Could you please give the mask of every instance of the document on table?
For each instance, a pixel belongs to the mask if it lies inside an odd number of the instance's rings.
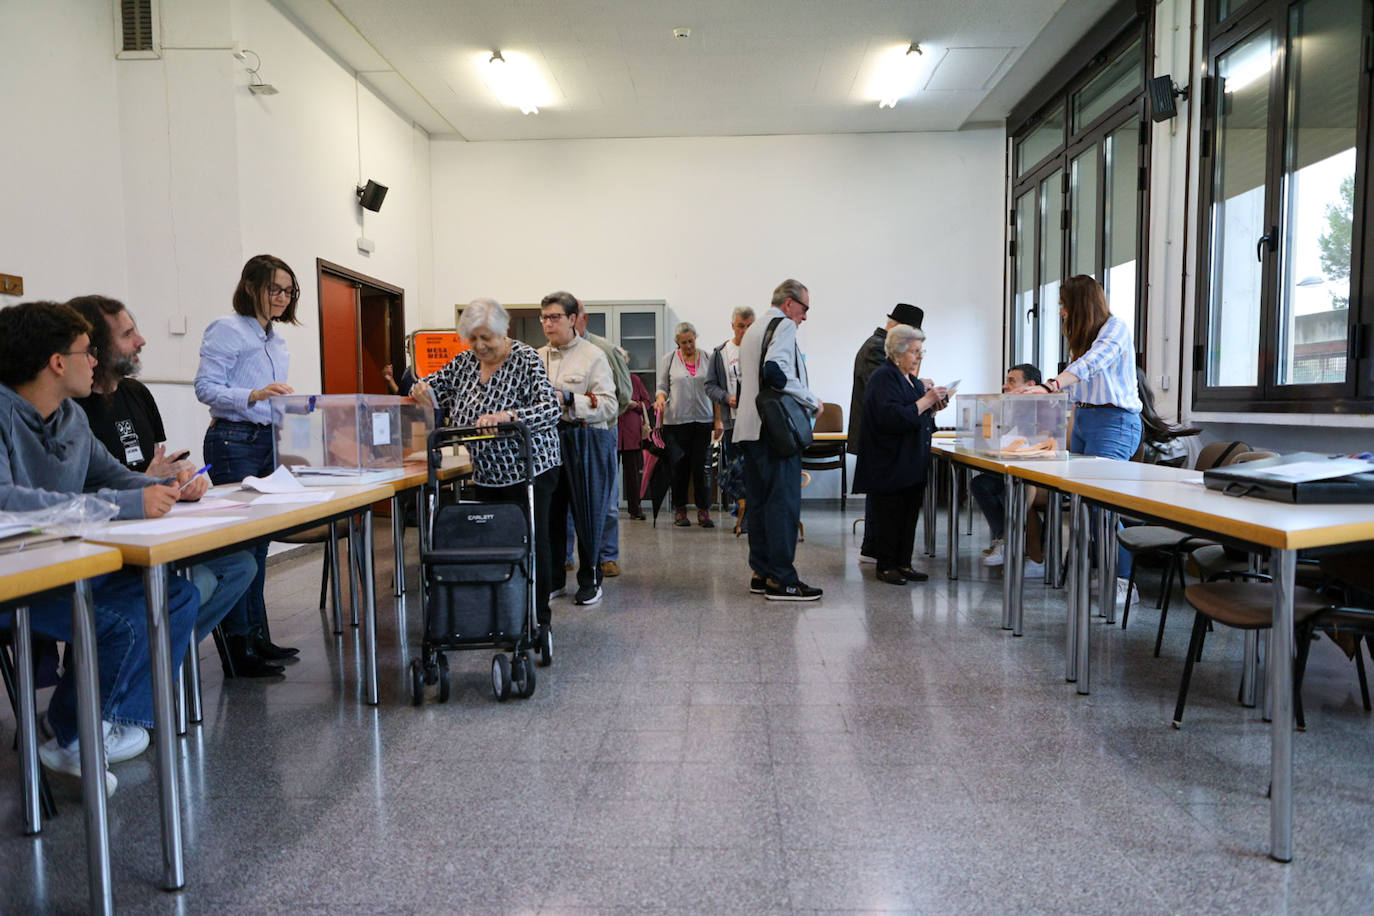
[[[269,475],[262,478],[251,476],[243,479],[243,489],[269,494],[302,492],[306,489],[295,477],[287,467],[280,466]]]
[[[255,498],[251,504],[255,506],[296,503],[301,504],[322,502],[333,498],[335,492],[331,490],[308,490],[301,492],[275,493],[264,494]]]
[[[1357,473],[1374,471],[1374,464],[1361,459],[1348,459],[1342,458],[1298,462],[1248,471],[1251,474],[1289,482],[1298,483],[1335,478]],[[1231,468],[1232,471],[1247,470],[1242,468]]]
[[[198,501],[190,502],[178,502],[168,511],[167,516],[178,517],[201,512],[228,509],[242,509],[245,504],[241,502],[226,499],[204,498]]]
[[[167,534],[247,520],[248,516],[217,516],[211,517],[195,515],[187,517],[167,517],[128,523],[117,523],[108,529],[110,533],[121,535],[135,534],[142,535]]]

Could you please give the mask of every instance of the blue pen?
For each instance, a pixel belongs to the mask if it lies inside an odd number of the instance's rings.
[[[212,465],[208,464],[194,472],[192,476],[179,486],[179,491],[183,489],[197,477],[211,469]]]

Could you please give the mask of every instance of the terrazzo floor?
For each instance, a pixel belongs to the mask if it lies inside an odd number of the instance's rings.
[[[451,653],[453,698],[410,707],[405,671],[423,622],[413,575],[407,600],[379,588],[380,706],[361,705],[356,630],[336,639],[317,607],[319,550],[274,565],[267,590],[276,641],[303,649],[283,681],[222,681],[212,644],[203,645],[205,722],[179,743],[188,887],[179,893],[160,892],[159,824],[152,755],[115,766],[120,788],[109,804],[117,909],[122,912],[510,912],[1350,913],[1374,911],[1374,720],[1361,707],[1354,667],[1327,639],[1314,645],[1304,693],[1309,729],[1295,737],[1296,861],[1284,866],[1267,858],[1269,725],[1236,701],[1242,638],[1228,629],[1210,635],[1181,731],[1169,726],[1192,614],[1172,614],[1160,660],[1151,656],[1157,619],[1151,583],[1127,630],[1094,622],[1093,692],[1084,698],[1063,680],[1064,593],[1028,584],[1025,637],[1000,630],[1001,575],[975,563],[987,531],[965,538],[959,581],[944,577],[943,533],[929,583],[904,588],[876,582],[857,562],[853,507],[807,507],[798,563],[804,579],[827,590],[817,604],[772,603],[747,593],[746,544],[728,531],[622,522],[622,576],[607,582],[605,601],[588,609],[555,600],[556,657],[531,699],[496,703],[490,689],[490,652]],[[61,814],[36,839],[22,836],[16,755],[0,752],[0,913],[84,911],[87,899],[84,832],[75,788],[56,785]],[[377,581],[390,579],[388,536],[379,531]],[[8,748],[15,725],[7,705],[0,712],[0,740]]]

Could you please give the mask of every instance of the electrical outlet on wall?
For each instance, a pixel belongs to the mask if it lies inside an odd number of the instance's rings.
[[[1167,375],[1162,375],[1159,379],[1159,386],[1161,391],[1169,391],[1171,384],[1171,376]]]

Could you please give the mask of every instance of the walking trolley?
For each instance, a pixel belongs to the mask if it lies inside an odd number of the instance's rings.
[[[421,530],[421,570],[424,629],[420,655],[410,662],[410,688],[413,705],[422,705],[426,685],[438,684],[438,702],[447,702],[450,690],[446,650],[498,649],[492,660],[491,679],[495,698],[503,701],[514,695],[525,699],[535,692],[536,678],[532,652],[539,654],[543,666],[552,662],[552,637],[550,629],[536,624],[536,542],[531,439],[524,423],[509,423],[492,428],[454,427],[437,429],[429,435],[427,444],[428,480],[425,517]],[[438,473],[444,447],[470,443],[475,444],[509,438],[519,443],[524,502],[444,502],[439,499]]]

